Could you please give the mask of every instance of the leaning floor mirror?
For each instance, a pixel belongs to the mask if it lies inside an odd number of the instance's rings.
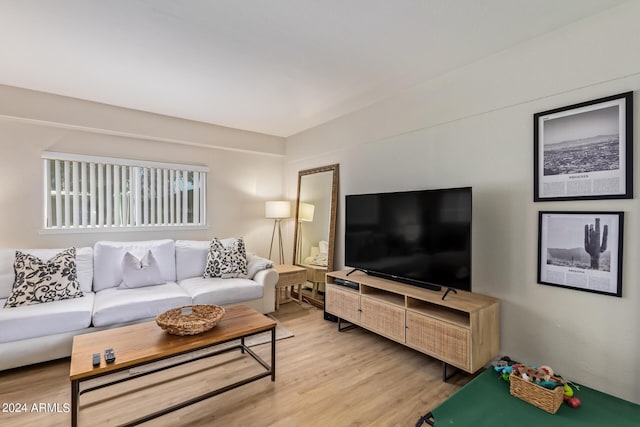
[[[296,209],[296,217],[294,251],[294,264],[307,269],[307,282],[303,289],[303,298],[313,305],[322,308],[324,299],[325,273],[333,270],[336,215],[338,193],[339,165],[336,164],[300,171],[298,175],[298,191]]]

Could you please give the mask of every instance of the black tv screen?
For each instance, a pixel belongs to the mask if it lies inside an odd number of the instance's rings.
[[[368,274],[432,289],[447,287],[471,291],[471,243],[472,191],[470,187],[460,188],[369,194],[347,195],[345,206],[345,266],[363,270]]]

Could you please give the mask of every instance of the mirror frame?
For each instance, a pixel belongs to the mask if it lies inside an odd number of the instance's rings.
[[[295,212],[295,223],[293,253],[293,261],[292,265],[298,265],[296,262],[298,229],[299,223],[298,219],[300,199],[300,190],[302,177],[309,175],[328,171],[333,172],[332,186],[331,191],[331,205],[329,231],[329,241],[327,265],[327,272],[333,271],[335,247],[335,237],[338,194],[339,172],[339,164],[334,164],[305,170],[298,171],[298,185]]]

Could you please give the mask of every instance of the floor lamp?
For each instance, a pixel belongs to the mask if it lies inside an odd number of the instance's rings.
[[[279,264],[283,264],[284,260],[284,256],[281,226],[281,220],[291,216],[291,206],[289,201],[267,201],[265,204],[265,218],[274,219],[274,223],[268,259],[271,259],[273,243],[277,229],[278,233],[279,251],[278,249],[279,260]]]
[[[303,241],[302,236],[303,231],[302,222],[312,222],[313,220],[315,207],[313,204],[305,203],[300,202],[298,209],[298,227],[297,246],[296,244],[298,255],[298,264],[302,264],[302,245]]]

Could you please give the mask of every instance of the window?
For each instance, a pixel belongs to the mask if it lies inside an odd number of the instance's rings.
[[[93,229],[97,230],[122,229],[154,229],[171,227],[186,228],[204,228],[206,224],[206,185],[207,167],[68,154],[45,151],[42,155],[44,171],[44,230],[72,230]]]

